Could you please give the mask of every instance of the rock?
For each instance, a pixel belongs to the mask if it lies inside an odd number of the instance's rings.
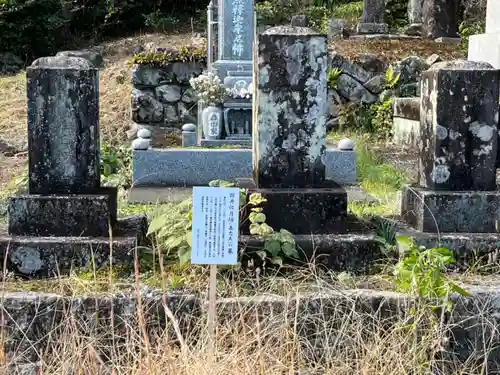
[[[182,131],[185,132],[195,132],[196,130],[196,125],[192,123],[187,123],[182,126]]]
[[[355,145],[353,140],[346,138],[343,139],[341,139],[338,143],[338,147],[340,150],[347,151],[353,150]]]
[[[337,79],[338,92],[345,98],[352,102],[375,103],[378,99],[375,95],[371,94],[363,85],[352,77],[346,74],[341,74]]]
[[[383,91],[385,83],[385,74],[379,74],[368,81],[363,85],[367,90],[373,94],[378,94]]]
[[[327,131],[331,131],[336,130],[338,129],[339,121],[339,117],[334,117],[336,118],[331,118],[331,119],[327,121],[326,125]]]
[[[140,128],[137,132],[137,137],[145,139],[150,139],[152,136],[152,132],[148,129],[144,128]]]
[[[196,111],[190,110],[196,108],[193,104],[189,105],[187,105],[183,102],[179,102],[177,106],[178,111],[179,115],[179,119],[183,122],[196,122],[197,120],[196,115]]]
[[[411,83],[407,84],[404,84],[400,86],[398,90],[399,94],[399,96],[404,98],[409,97],[415,97],[419,96],[419,85],[416,83]]]
[[[388,24],[384,23],[358,23],[356,30],[358,34],[388,34],[389,31]]]
[[[24,65],[24,61],[20,58],[12,53],[8,52],[3,52],[5,53],[0,53],[0,75],[12,75],[18,73],[22,69]]]
[[[410,24],[406,29],[404,32],[405,35],[412,36],[421,36],[422,32],[422,24],[420,23],[416,23],[414,24]]]
[[[141,123],[149,123],[162,122],[164,118],[164,114],[163,105],[159,101],[155,99],[153,92],[150,90],[142,90],[135,88],[132,91],[132,101],[131,105],[132,109],[132,118],[134,122]]]
[[[308,19],[306,15],[300,14],[302,15],[296,15],[292,16],[291,21],[291,26],[303,27],[307,27],[308,25]]]
[[[345,19],[331,18],[327,20],[328,32],[328,36],[329,40],[338,38],[339,39],[343,38],[344,36],[344,31],[346,23]]]
[[[426,0],[423,5],[422,12],[422,21],[423,29],[422,36],[432,39],[443,37],[447,37],[454,38],[458,37],[459,12],[460,0]]]
[[[171,74],[174,78],[177,83],[182,84],[189,84],[189,80],[193,77],[195,77],[202,74],[204,68],[202,64],[197,62],[177,62],[170,65],[169,69]]]
[[[99,69],[102,68],[103,64],[103,56],[99,53],[96,51],[88,49],[89,50],[80,50],[66,51],[62,51],[57,53],[56,56],[60,56],[77,57],[83,58],[91,62],[93,66]]]
[[[423,72],[429,68],[429,64],[427,64],[425,60],[417,56],[410,56],[398,62],[397,62],[392,65],[393,69],[395,75],[400,74],[399,84],[415,83],[419,81],[421,76]]]
[[[134,86],[157,86],[163,83],[167,83],[171,82],[166,71],[161,69],[155,68],[140,64],[134,64],[132,68],[132,82]]]
[[[184,103],[191,104],[197,101],[198,100],[197,95],[193,89],[191,88],[187,88],[184,92],[181,99]]]
[[[126,131],[126,135],[128,140],[133,140],[138,137],[137,136],[138,129],[137,128],[137,124],[133,123],[131,124],[133,124],[132,128]]]
[[[166,106],[165,104],[164,115],[164,122],[168,124],[177,124],[179,121],[179,117],[177,113],[177,109],[175,105],[173,105],[167,104]]]
[[[359,53],[355,59],[356,63],[369,73],[376,74],[384,73],[387,69],[387,63],[379,59],[377,55],[372,53]]]
[[[486,62],[478,62],[461,59],[456,59],[458,60],[445,61],[434,64],[429,70],[439,70],[443,69],[450,70],[485,70],[496,69],[492,65]]]
[[[155,92],[156,92],[156,96],[160,102],[167,103],[174,103],[178,102],[181,98],[181,87],[174,85],[166,84],[168,85],[163,85],[156,87]]]
[[[442,61],[441,57],[437,54],[433,54],[426,59],[426,63],[430,66],[432,66],[434,64]]]
[[[346,59],[341,55],[335,52],[330,55],[329,68],[336,68],[342,70],[343,75],[348,75],[355,79],[359,82],[364,83],[370,79],[373,76],[363,68],[351,62]]]
[[[150,145],[150,141],[149,139],[141,138],[136,138],[132,143],[132,149],[135,150],[145,150],[149,149]]]
[[[329,117],[338,117],[339,113],[339,105],[342,101],[339,95],[335,90],[331,89],[329,90],[328,91],[328,106],[329,112],[328,110]]]

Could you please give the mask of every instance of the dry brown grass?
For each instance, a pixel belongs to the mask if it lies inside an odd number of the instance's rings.
[[[300,283],[288,286],[283,309],[273,309],[256,303],[257,299],[245,299],[239,305],[224,299],[219,301],[219,322],[213,349],[215,358],[210,358],[208,339],[203,319],[188,333],[165,331],[152,339],[144,322],[147,314],[139,303],[135,311],[130,311],[132,319],[116,333],[93,319],[85,321],[68,312],[55,329],[54,334],[43,337],[48,349],[38,352],[43,362],[43,375],[69,374],[158,375],[170,374],[183,375],[294,375],[298,374],[317,375],[410,375],[475,374],[483,373],[481,357],[492,349],[487,338],[476,358],[462,358],[461,363],[450,353],[445,353],[444,361],[431,359],[439,357],[436,344],[442,342],[445,332],[444,327],[428,326],[419,332],[418,341],[413,334],[411,323],[416,320],[420,322],[428,321],[429,311],[425,306],[417,307],[414,314],[400,313],[394,321],[378,311],[366,312],[354,303],[354,297],[346,293],[342,303],[337,305],[321,299],[308,310],[299,309],[303,287]],[[0,374],[17,375],[11,369],[7,370],[10,356],[2,357],[2,349],[10,337],[0,330]],[[485,314],[478,319],[487,336],[495,324]],[[178,322],[167,308],[168,327],[176,326]],[[325,295],[336,290],[331,285],[324,284],[322,290]],[[30,322],[20,322],[18,329],[30,328]],[[25,343],[22,350],[28,351]],[[24,354],[20,351],[18,359]]]
[[[406,57],[414,55],[426,58],[434,54],[440,55],[443,60],[448,60],[460,58],[465,58],[464,54],[459,49],[457,45],[450,43],[439,43],[429,40],[415,40],[413,39],[407,40],[344,40],[339,39],[330,44],[330,49],[339,53],[348,59],[355,60],[357,53],[372,53],[376,54],[378,58],[388,63],[406,58]]]

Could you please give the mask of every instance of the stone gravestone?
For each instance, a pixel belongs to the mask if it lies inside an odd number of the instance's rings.
[[[226,144],[235,144],[251,147],[251,132],[250,125],[252,121],[251,110],[251,99],[239,97],[237,93],[243,91],[247,91],[251,88],[252,78],[252,51],[255,32],[254,19],[254,5],[253,0],[219,0],[218,19],[218,38],[219,42],[218,55],[218,60],[214,62],[213,68],[218,76],[223,80],[224,86],[234,93],[235,97],[227,100],[223,105],[224,131],[224,139],[216,140],[200,139],[200,146],[218,146]]]
[[[254,37],[254,4],[253,0],[218,0],[218,57],[213,66],[221,80],[228,76],[228,71],[251,71],[252,63],[252,49]]]
[[[474,35],[469,37],[468,60],[473,61],[482,61],[490,63],[495,68],[500,69],[500,0],[487,0],[486,27],[485,34]]]
[[[496,191],[496,157],[498,145],[498,104],[500,81],[500,71],[493,69],[489,64],[459,60],[457,61],[437,63],[423,74],[420,125],[419,160],[419,187],[405,187],[403,199],[402,216],[415,228],[424,232],[462,232],[483,233],[496,232],[496,224],[500,217],[500,193]]]
[[[458,38],[459,12],[460,0],[424,0],[422,11],[422,36],[433,39],[442,38]]]
[[[95,254],[95,264],[98,268],[108,261],[110,245],[116,258],[131,260],[129,251],[136,246],[137,235],[145,223],[139,218],[117,221],[117,188],[105,188],[100,185],[99,130],[99,71],[86,59],[74,57],[58,56],[37,59],[27,70],[29,177],[28,193],[11,197],[8,206],[9,220],[8,225],[9,237],[0,237],[0,254],[7,254],[12,270],[25,275],[54,275],[59,272],[67,272],[70,267],[91,267],[91,253]],[[110,233],[116,236],[111,242]]]
[[[357,34],[384,34],[388,33],[388,26],[385,22],[385,0],[363,0],[363,12],[361,22],[357,26]]]
[[[327,37],[304,27],[278,26],[267,30],[259,36],[258,49],[258,56],[254,67],[256,83],[254,90],[253,170],[255,189],[268,199],[265,210],[268,224],[275,228],[285,228],[295,234],[306,233],[332,233],[343,230],[344,220],[347,214],[347,196],[345,191],[333,182],[325,180],[325,167],[322,160],[325,149],[327,106]]]

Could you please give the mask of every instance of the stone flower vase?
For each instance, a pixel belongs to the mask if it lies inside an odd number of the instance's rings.
[[[215,140],[221,138],[222,126],[222,110],[219,105],[209,104],[202,112],[202,125],[204,138],[210,140]]]

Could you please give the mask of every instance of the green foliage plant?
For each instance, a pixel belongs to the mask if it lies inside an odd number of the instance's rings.
[[[247,197],[248,193],[246,189],[240,189],[240,226],[249,221],[251,234],[261,237],[264,241],[264,247],[254,252],[262,260],[281,267],[286,259],[298,259],[298,253],[294,237],[291,233],[283,229],[277,232],[265,222],[266,218],[261,205],[267,201],[258,193],[252,193]],[[154,215],[148,229],[148,236],[152,237],[168,261],[177,259],[182,267],[191,260],[192,240],[192,199],[190,198],[175,207],[171,205],[165,210]],[[212,187],[235,187],[233,183],[221,180],[214,180],[208,185]]]
[[[332,68],[328,70],[327,75],[327,80],[329,88],[333,89],[337,89],[338,86],[337,81],[338,77],[342,74],[342,69],[336,68]]]
[[[452,306],[452,302],[450,298],[451,294],[456,293],[465,296],[469,296],[469,293],[450,280],[445,273],[446,267],[454,263],[455,259],[452,251],[445,248],[428,248],[416,245],[413,239],[405,236],[397,236],[396,240],[401,257],[400,262],[395,266],[394,273],[394,280],[397,290],[416,298],[421,299],[427,299],[438,302],[432,305],[433,308],[444,307],[446,311],[451,311]]]

